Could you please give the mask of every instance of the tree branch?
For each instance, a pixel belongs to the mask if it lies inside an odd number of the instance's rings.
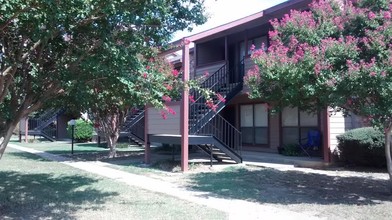
[[[21,14],[31,9],[36,7],[36,5],[31,5],[31,6],[18,10],[14,15],[1,25],[0,26],[0,31],[4,30],[12,21],[13,20],[19,16]]]

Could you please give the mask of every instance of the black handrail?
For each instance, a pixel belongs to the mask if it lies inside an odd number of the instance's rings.
[[[131,118],[133,120],[127,120],[124,124],[121,129],[121,131],[125,132],[129,132],[132,127],[136,126],[136,123],[143,119],[145,114],[145,110],[138,109],[136,112],[132,113],[130,113],[127,117]]]
[[[136,137],[142,141],[144,141],[145,136],[145,129],[144,114],[144,110],[143,113],[143,117],[138,120],[134,123],[130,129],[130,134]]]
[[[29,118],[29,122],[28,124],[29,130],[41,130],[43,129],[53,122],[63,110],[61,109],[50,109],[46,111],[45,112],[34,117]]]
[[[238,67],[238,72],[239,78],[235,83],[230,83],[229,78],[230,73],[227,67],[227,63],[216,71],[216,72],[208,77],[205,81],[200,84],[200,88],[206,88],[215,93],[219,93],[225,100],[214,99],[214,109],[208,108],[206,105],[206,100],[199,91],[192,91],[191,94],[194,98],[194,102],[190,104],[189,124],[190,122],[189,131],[190,134],[196,134],[211,135],[236,152],[241,155],[242,147],[242,140],[241,132],[237,129],[221,116],[218,113],[225,107],[227,102],[231,100],[236,94],[242,90],[244,71],[244,59],[242,59]]]
[[[218,114],[208,122],[206,126],[199,130],[198,134],[207,135],[212,135],[229,147],[241,156],[242,148],[242,133],[225,119],[220,115]]]

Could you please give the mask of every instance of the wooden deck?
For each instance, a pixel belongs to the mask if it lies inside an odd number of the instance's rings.
[[[169,134],[150,134],[149,137],[149,142],[153,142],[169,144],[181,144],[181,135]],[[214,136],[204,135],[189,135],[189,145],[197,145],[209,143],[213,144],[216,140],[212,137]]]

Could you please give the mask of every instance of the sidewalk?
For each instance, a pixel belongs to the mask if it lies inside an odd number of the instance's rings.
[[[168,195],[191,202],[210,207],[228,213],[230,219],[299,219],[303,220],[310,219],[320,219],[320,218],[303,213],[299,213],[275,208],[270,206],[250,202],[242,200],[217,198],[209,195],[209,193],[196,191],[191,191],[180,187],[174,184],[162,181],[139,175],[129,173],[110,168],[108,164],[99,161],[95,162],[75,162],[68,158],[24,147],[19,146],[12,144],[8,144],[11,148],[30,153],[35,154],[49,160],[56,161],[63,164],[108,178],[147,190]]]

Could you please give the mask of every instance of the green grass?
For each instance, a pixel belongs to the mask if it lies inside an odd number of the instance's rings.
[[[98,177],[89,173],[55,162],[45,160],[37,156],[8,148],[0,163],[0,219],[227,219],[227,214],[203,206],[197,205],[168,196],[151,192],[133,187],[110,179]]]
[[[266,168],[247,167],[239,168],[232,167],[221,172],[215,173],[203,172],[189,175],[188,187],[194,190],[198,190],[208,192],[215,196],[231,199],[238,199],[252,201],[298,212],[307,212],[330,219],[390,219],[392,211],[392,195],[388,188],[388,181],[363,177],[353,177],[329,176],[321,174],[306,173],[295,171],[282,171]]]
[[[68,142],[59,141],[55,142],[41,141],[30,143],[23,143],[25,142],[19,143],[15,138],[9,143],[18,144],[16,145],[32,148],[38,150],[45,151],[49,153],[58,154],[71,154],[71,144],[68,140]],[[97,143],[74,143],[74,154],[88,153],[107,152],[110,150],[104,146],[107,146],[102,143],[99,147]],[[128,151],[135,152],[139,151],[140,152],[145,150],[141,147],[133,145],[126,147],[129,144],[123,143],[119,143],[120,146],[117,149],[118,152],[126,152]]]

